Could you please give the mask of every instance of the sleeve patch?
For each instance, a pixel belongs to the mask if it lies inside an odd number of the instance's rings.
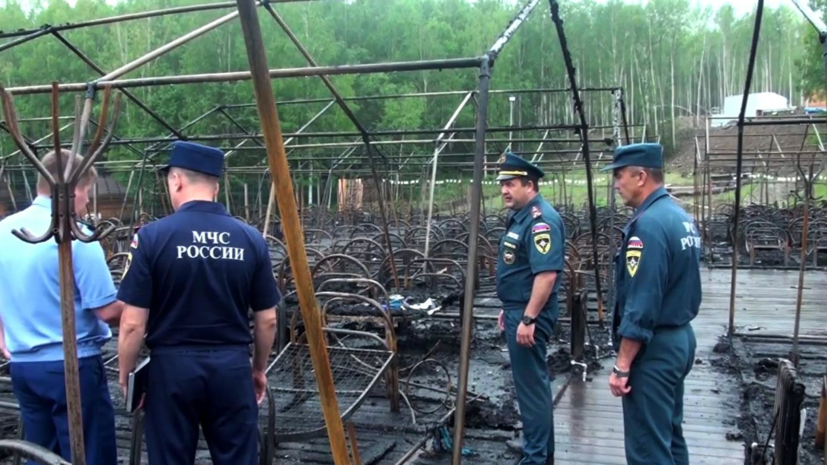
[[[536,223],[532,228],[532,233],[535,234],[546,232],[549,232],[551,229],[549,225],[545,223]]]
[[[134,234],[130,247],[133,249],[138,249],[139,242],[138,233]]]
[[[629,239],[629,240],[627,244],[627,250],[643,250],[644,246],[643,242],[642,241],[639,237],[635,236],[634,236]]]
[[[626,254],[627,270],[630,276],[634,277],[639,266],[642,252],[639,250],[627,250]]]
[[[550,251],[551,247],[551,236],[547,233],[542,233],[534,236],[534,243],[536,248],[540,253],[545,255]]]

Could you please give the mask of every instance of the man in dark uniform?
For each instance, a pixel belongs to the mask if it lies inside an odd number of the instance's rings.
[[[613,319],[613,338],[618,357],[610,379],[610,389],[615,396],[622,396],[623,401],[626,458],[629,465],[689,465],[689,456],[682,430],[684,382],[693,365],[696,346],[695,336],[690,323],[697,315],[701,301],[700,262],[701,242],[692,218],[670,198],[663,186],[663,167],[662,147],[657,144],[635,144],[619,148],[615,151],[613,163],[602,170],[614,170],[614,186],[626,205],[635,208],[635,214],[625,228],[622,246],[615,260],[617,293]]]
[[[224,154],[218,149],[179,141],[174,148],[166,170],[171,202],[176,212],[172,215],[142,227],[133,239],[127,265],[117,298],[126,303],[119,333],[120,383],[125,386],[130,372],[134,369],[144,335],[151,354],[145,403],[147,450],[152,465],[191,465],[194,461],[200,423],[215,465],[252,465],[257,462],[258,422],[257,402],[261,403],[266,391],[265,369],[275,336],[276,307],[281,297],[273,276],[268,248],[260,232],[230,216],[222,204],[212,202],[218,191],[218,180],[223,170]],[[254,342],[249,329],[249,309],[254,312]],[[255,344],[251,371],[249,344]]]
[[[522,458],[517,462],[521,465],[541,465],[554,463],[554,441],[551,386],[546,359],[548,341],[558,318],[558,274],[564,269],[565,233],[561,217],[539,194],[539,179],[545,175],[540,168],[510,152],[501,165],[498,177],[505,205],[513,211],[507,222],[506,232],[501,239],[497,269],[497,293],[504,306],[500,316],[500,326],[505,332],[523,427],[524,442]]]

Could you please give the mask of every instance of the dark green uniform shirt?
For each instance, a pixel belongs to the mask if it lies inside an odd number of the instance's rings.
[[[614,343],[618,344],[621,337],[648,343],[659,328],[683,326],[696,317],[701,301],[700,261],[701,255],[701,240],[692,218],[670,198],[665,189],[660,187],[647,198],[624,229],[624,239],[619,252],[615,259],[616,268],[615,272],[617,292],[613,323]]]
[[[500,241],[497,271],[497,292],[505,310],[524,311],[530,299],[535,275],[542,272],[553,271],[560,273],[564,270],[565,242],[565,231],[561,218],[554,208],[545,201],[538,193],[524,208],[511,215],[507,223],[506,232]],[[559,276],[543,311],[551,313],[552,323],[556,323],[559,312],[557,294],[561,280]]]

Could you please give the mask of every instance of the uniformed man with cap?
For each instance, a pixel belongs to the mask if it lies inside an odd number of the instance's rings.
[[[266,388],[265,370],[275,335],[276,307],[281,297],[273,276],[268,248],[260,232],[230,216],[223,205],[214,202],[224,162],[223,151],[189,142],[177,142],[174,147],[166,171],[170,198],[175,213],[141,228],[132,240],[130,255],[118,295],[125,304],[119,335],[120,382],[123,387],[134,368],[144,336],[151,355],[145,401],[146,440],[150,463],[154,465],[192,465],[194,460],[201,425],[214,465],[252,465],[257,462],[258,420],[257,403],[262,401]],[[254,314],[255,337],[250,337],[249,310]],[[248,348],[252,342],[254,346],[252,368]]]
[[[623,405],[626,457],[629,465],[689,465],[688,451],[682,430],[684,381],[693,366],[696,342],[690,322],[697,316],[701,300],[700,263],[701,241],[692,218],[672,200],[663,186],[663,159],[661,145],[645,143],[616,148],[613,161],[604,171],[613,170],[615,188],[625,204],[635,209],[635,213],[624,229],[622,246],[616,258],[616,300],[613,318],[613,339],[618,356],[610,378],[610,389],[615,396],[623,396]]]
[[[509,151],[500,167],[498,179],[505,205],[511,209],[505,232],[500,243],[496,277],[498,296],[504,305],[500,317],[500,326],[505,333],[523,428],[523,441],[522,456],[517,462],[522,465],[554,464],[554,441],[551,386],[546,359],[548,341],[558,318],[558,274],[564,270],[565,232],[561,218],[555,210],[539,193],[539,181],[544,175],[543,170]]]

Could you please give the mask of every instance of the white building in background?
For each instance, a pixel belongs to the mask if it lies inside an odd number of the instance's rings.
[[[756,93],[750,94],[747,102],[746,117],[753,117],[778,111],[787,111],[791,110],[789,103],[787,98],[776,93],[767,92],[763,93]],[[711,127],[718,127],[723,126],[738,119],[740,112],[742,103],[743,95],[737,95],[726,97],[723,110],[719,115],[713,115],[717,118],[711,121]],[[725,118],[716,119],[720,117]]]

